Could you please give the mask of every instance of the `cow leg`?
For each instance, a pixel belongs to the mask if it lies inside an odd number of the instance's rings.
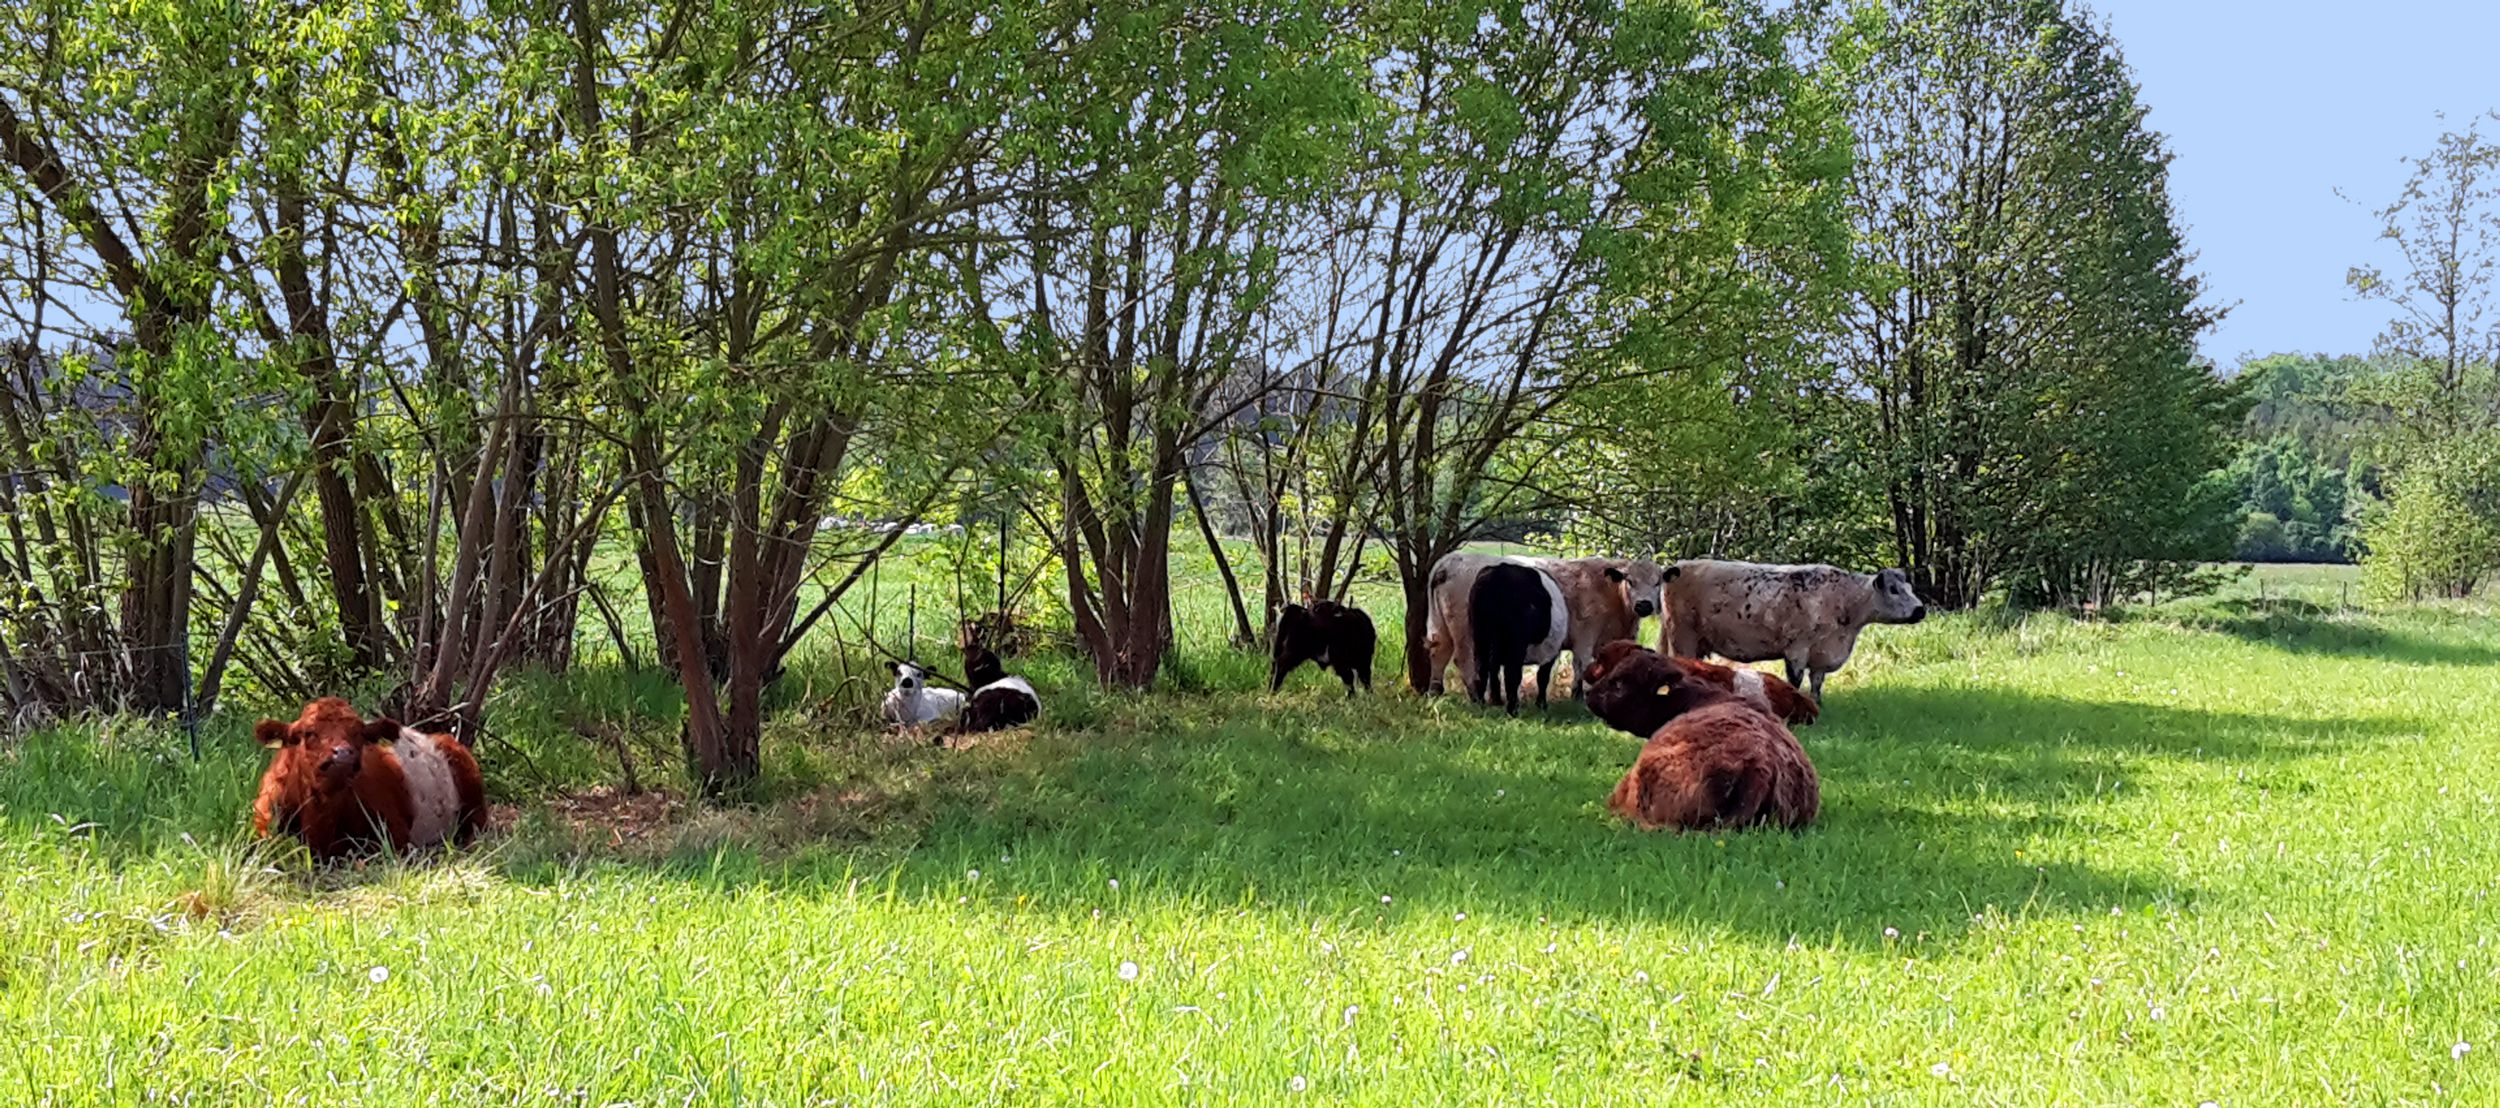
[[[1337,674],[1344,683],[1349,697],[1355,692],[1356,682],[1355,669],[1349,665],[1341,665],[1336,668]]]
[[[1806,689],[1813,671],[1803,655],[1791,654],[1784,659],[1785,675],[1789,683],[1795,688]]]
[[[1548,693],[1555,668],[1555,663],[1550,661],[1539,666],[1537,671],[1539,682],[1537,697],[1537,705],[1542,715],[1548,708]],[[1577,694],[1577,688],[1575,684],[1575,697]]]
[[[1444,682],[1446,670],[1452,662],[1456,652],[1452,634],[1445,627],[1440,632],[1428,635],[1427,646],[1431,659],[1431,677],[1426,691],[1433,694],[1443,694],[1447,691]],[[1473,679],[1462,666],[1460,677],[1462,686],[1473,696]]]
[[[1508,715],[1514,717],[1518,715],[1519,689],[1523,675],[1523,664],[1515,662],[1505,662],[1499,667],[1503,696],[1503,702]]]
[[[1811,694],[1815,701],[1820,705],[1823,695],[1823,682],[1829,671],[1817,670],[1812,672],[1811,677],[1812,689]]]

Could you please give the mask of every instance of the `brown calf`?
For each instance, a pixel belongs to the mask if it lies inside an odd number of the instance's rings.
[[[326,861],[386,846],[399,853],[447,842],[466,843],[486,822],[483,776],[471,752],[449,736],[421,734],[387,718],[366,722],[343,699],[323,698],[309,703],[294,723],[263,719],[255,729],[256,739],[277,753],[262,778],[255,806],[254,831],[263,838],[284,834],[300,837],[315,859]]]

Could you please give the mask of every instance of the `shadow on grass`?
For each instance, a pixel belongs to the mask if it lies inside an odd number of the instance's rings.
[[[2386,661],[2417,666],[2489,666],[2500,662],[2500,645],[2408,632],[2383,619],[2343,618],[2333,607],[2295,599],[2260,602],[2243,598],[2215,601],[2183,620],[2188,626],[2218,632],[2252,643],[2290,652]]]
[[[691,881],[841,889],[856,880],[912,900],[953,903],[979,869],[989,899],[1012,893],[1020,911],[1080,915],[1099,909],[1268,907],[1361,925],[1418,912],[1610,923],[1670,920],[1758,939],[1881,945],[1884,931],[1958,933],[1981,911],[2101,915],[2116,907],[2192,903],[2199,893],[2170,875],[2072,861],[2088,842],[2143,816],[2131,808],[2154,764],[2206,757],[2235,764],[2298,757],[2369,737],[2365,725],[2033,696],[1994,689],[1854,689],[1827,724],[1804,733],[1824,777],[1823,819],[1805,834],[1657,835],[1634,832],[1605,813],[1602,800],[1638,750],[1633,739],[1595,726],[1576,705],[1557,704],[1552,720],[1507,721],[1460,703],[1302,695],[1141,702],[1147,721],[1115,738],[1055,735],[1013,754],[932,756],[919,764],[926,791],[904,803],[913,831],[860,844],[759,852],[752,841],[715,840],[694,851],[636,862]],[[524,844],[505,866],[516,880],[549,880],[600,857],[536,855]]]

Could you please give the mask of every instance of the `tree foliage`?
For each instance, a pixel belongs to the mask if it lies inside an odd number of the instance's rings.
[[[2229,550],[2228,497],[2205,478],[2225,461],[2235,401],[2192,345],[2216,314],[2204,307],[2165,187],[2169,152],[2144,122],[2144,108],[2115,43],[2079,10],[2057,0],[1916,0],[1866,9],[1837,49],[1858,61],[1851,116],[1858,143],[1852,202],[1863,281],[1834,345],[1846,389],[1836,420],[1849,427],[1850,461],[1881,491],[1894,555],[1942,605],[1965,605],[2000,587],[2027,603],[2100,602],[2176,581],[2190,563]]]

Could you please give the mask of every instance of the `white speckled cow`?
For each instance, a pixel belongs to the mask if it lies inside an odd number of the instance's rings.
[[[1823,679],[1846,663],[1864,626],[1869,623],[1910,624],[1922,620],[1927,611],[1903,570],[1888,568],[1872,574],[1855,573],[1827,565],[1769,565],[1728,561],[1690,560],[1677,563],[1666,585],[1666,611],[1661,623],[1660,651],[1674,657],[1700,658],[1713,653],[1737,662],[1784,661],[1789,682],[1821,701]]]

